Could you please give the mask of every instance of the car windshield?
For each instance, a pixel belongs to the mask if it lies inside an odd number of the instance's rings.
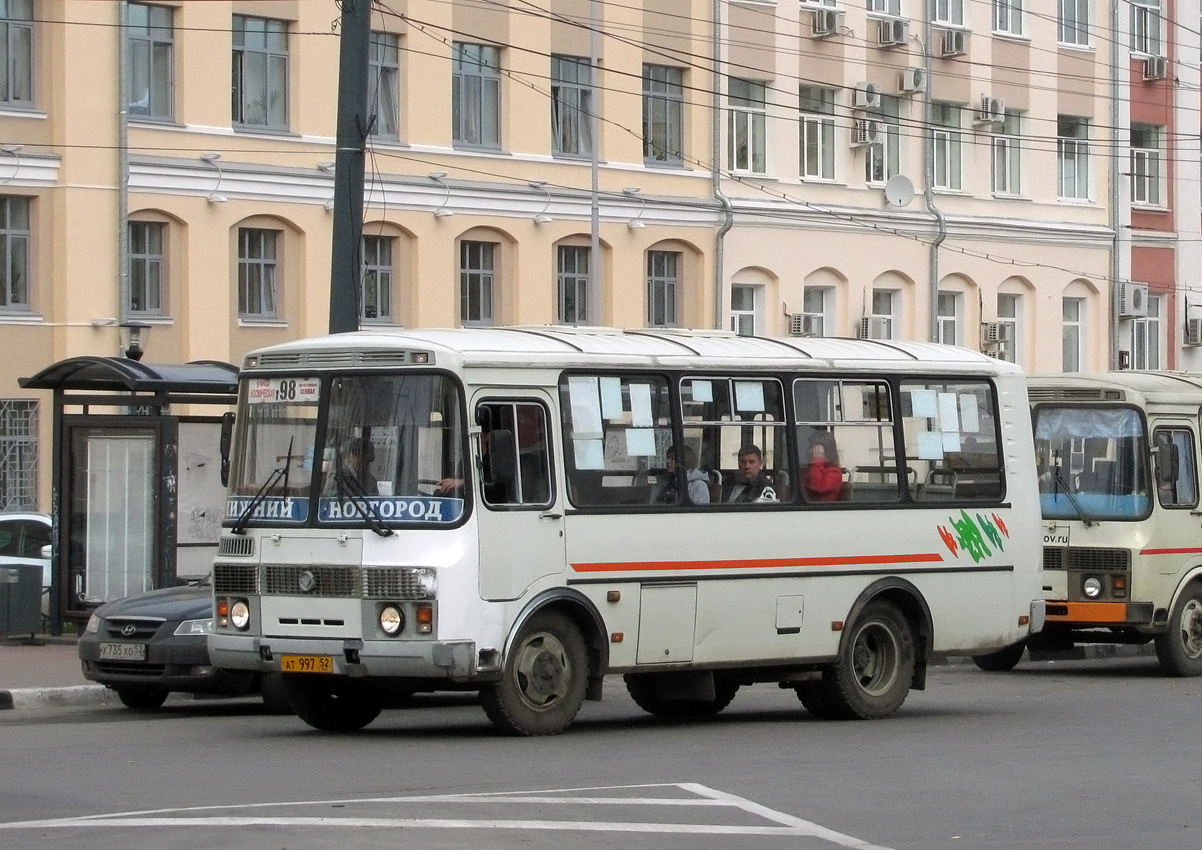
[[[1147,440],[1140,413],[1131,407],[1063,406],[1041,405],[1036,409],[1034,427],[1042,513],[1048,519],[1132,519],[1145,517],[1150,509],[1147,463]]]
[[[306,523],[312,521],[376,528],[411,522],[455,523],[465,511],[465,427],[459,393],[450,377],[435,374],[389,375],[344,375],[325,378],[255,378],[245,381],[236,450],[231,469],[231,494],[227,515],[228,521]]]

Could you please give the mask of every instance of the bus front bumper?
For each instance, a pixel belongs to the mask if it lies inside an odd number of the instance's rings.
[[[1046,624],[1051,625],[1134,627],[1148,627],[1152,625],[1153,613],[1153,603],[1116,602],[1053,601],[1047,601],[1046,606]]]
[[[379,677],[446,680],[464,682],[495,674],[495,670],[477,668],[475,641],[366,641],[354,639],[312,639],[210,634],[208,638],[209,654],[214,667],[255,670],[261,672],[280,672],[285,657],[331,660],[331,674],[355,677]]]

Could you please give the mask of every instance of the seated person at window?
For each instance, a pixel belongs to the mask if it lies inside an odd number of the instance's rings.
[[[709,504],[710,498],[707,474],[697,468],[696,452],[688,445],[681,447],[680,456],[690,501],[695,504]],[[666,471],[652,493],[650,501],[654,504],[679,504],[679,480],[676,447],[672,446],[667,449],[665,461]]]
[[[776,501],[776,494],[767,475],[763,470],[763,454],[761,449],[753,444],[747,444],[740,449],[738,455],[738,472],[723,486],[722,501],[728,503],[748,503],[758,501]]]
[[[837,446],[831,433],[819,431],[810,436],[809,461],[801,470],[800,479],[803,495],[807,501],[816,502],[838,501],[843,481],[843,476],[839,461]]]
[[[378,481],[369,468],[375,457],[375,449],[370,439],[363,437],[357,437],[350,440],[343,454],[342,465],[337,474],[338,486],[358,487],[364,494],[373,495],[378,494]]]

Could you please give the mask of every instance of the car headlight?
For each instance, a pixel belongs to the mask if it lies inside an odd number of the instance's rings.
[[[1094,576],[1089,576],[1084,581],[1082,586],[1083,592],[1088,598],[1095,599],[1101,595],[1103,590],[1103,585],[1100,579]]]
[[[94,634],[99,632],[101,621],[102,623],[102,618],[94,614],[90,616],[85,628],[85,632]]]
[[[250,610],[245,600],[237,600],[230,605],[229,612],[229,619],[231,624],[238,630],[247,630],[250,620]]]
[[[379,617],[379,621],[380,627],[384,633],[390,636],[394,636],[400,632],[404,627],[405,619],[403,612],[396,606],[392,605],[386,605],[380,610]]]
[[[214,623],[213,618],[187,620],[180,623],[173,633],[178,636],[182,636],[197,635],[202,636],[213,632],[214,628]]]

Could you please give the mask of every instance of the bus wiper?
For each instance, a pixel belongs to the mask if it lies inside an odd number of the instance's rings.
[[[247,523],[255,510],[278,481],[282,480],[285,491],[287,490],[289,473],[295,436],[294,434],[290,439],[284,465],[275,469],[248,503],[246,508],[239,516],[231,530],[235,534],[243,534]]]
[[[1053,492],[1053,496],[1058,495],[1059,488],[1063,487],[1064,494],[1068,499],[1073,507],[1076,511],[1086,527],[1090,527],[1099,523],[1099,521],[1091,517],[1084,511],[1071,491],[1068,482],[1063,478],[1061,466],[1055,465],[1053,468],[1053,479],[1057,486],[1057,490]]]
[[[335,476],[340,496],[345,492],[356,506],[373,532],[382,537],[390,536],[395,532],[391,529],[385,526],[376,513],[373,505],[366,497],[366,493],[359,481],[353,476],[339,470]]]

